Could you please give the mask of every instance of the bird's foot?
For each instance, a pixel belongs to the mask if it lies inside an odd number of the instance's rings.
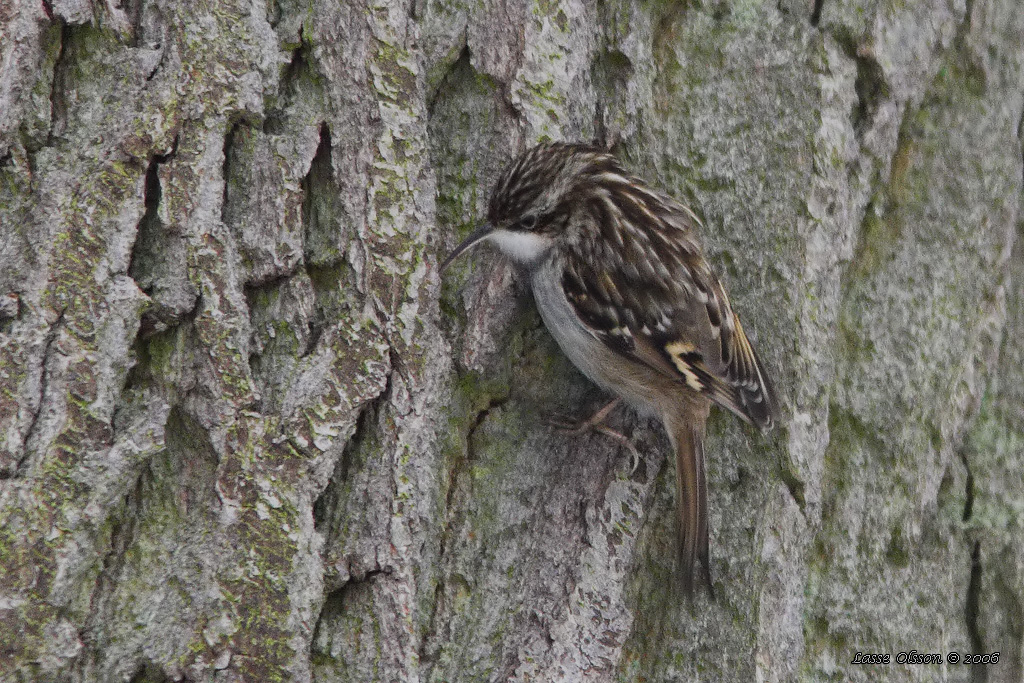
[[[590,417],[584,420],[578,421],[563,417],[548,418],[547,423],[554,429],[568,436],[579,436],[591,431],[598,432],[607,436],[617,441],[630,452],[632,465],[630,475],[634,474],[639,465],[640,459],[639,453],[628,437],[604,424],[605,418],[621,403],[621,398],[615,398],[597,411]]]
[[[550,417],[546,420],[547,424],[556,430],[568,436],[578,436],[590,431],[594,431],[603,425],[604,421],[614,408],[622,401],[616,397],[597,411],[587,419],[578,421],[564,416],[556,416]]]

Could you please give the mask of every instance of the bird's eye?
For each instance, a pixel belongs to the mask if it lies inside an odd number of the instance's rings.
[[[528,214],[521,218],[518,224],[519,228],[523,230],[533,230],[536,226],[538,220],[536,214]]]

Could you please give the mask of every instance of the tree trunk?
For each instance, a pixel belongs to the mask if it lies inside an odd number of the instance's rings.
[[[1024,15],[1017,0],[649,1],[245,0],[3,0],[0,26],[0,681],[726,681],[1020,681],[1024,673],[1024,248],[1021,234]],[[614,147],[628,168],[695,207],[705,218],[703,241],[780,391],[785,419],[767,438],[720,412],[711,417],[707,442],[712,568],[717,598],[683,599],[674,570],[673,471],[660,425],[622,409],[611,418],[640,453],[635,471],[628,448],[600,434],[570,437],[546,426],[550,414],[583,415],[606,399],[561,354],[540,321],[522,279],[494,253],[475,252],[441,277],[437,262],[485,211],[490,186],[511,155],[542,139],[594,140]],[[897,664],[898,652],[940,653],[943,664]],[[998,664],[966,667],[949,654],[995,653]],[[853,665],[857,652],[890,654],[890,664]]]

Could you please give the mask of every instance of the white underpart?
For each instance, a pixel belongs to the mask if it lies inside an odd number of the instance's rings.
[[[497,229],[490,234],[488,239],[504,253],[518,263],[526,265],[534,263],[540,259],[553,245],[553,240],[549,237],[532,233]]]
[[[615,395],[621,396],[644,414],[661,416],[658,401],[643,373],[635,370],[635,364],[627,362],[585,326],[567,299],[561,281],[564,265],[557,259],[548,259],[532,271],[531,282],[535,301],[547,328],[574,365],[593,381]]]

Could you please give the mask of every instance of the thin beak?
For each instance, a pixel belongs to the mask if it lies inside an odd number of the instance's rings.
[[[494,228],[490,223],[484,223],[477,228],[462,242],[456,247],[440,266],[441,273],[459,256],[470,249],[490,235]]]

